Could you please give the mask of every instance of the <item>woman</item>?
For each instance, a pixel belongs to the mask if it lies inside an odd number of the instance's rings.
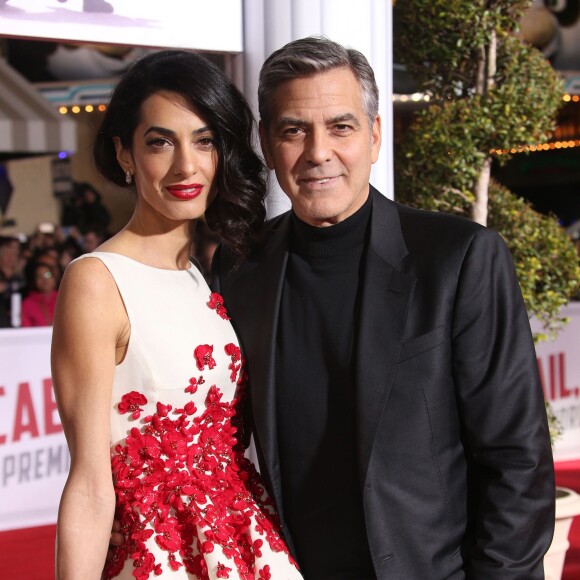
[[[125,541],[106,563],[103,577],[146,578],[161,574],[176,578],[300,578],[279,535],[271,503],[237,441],[234,410],[244,378],[239,346],[221,297],[211,293],[200,272],[189,260],[195,220],[204,213],[207,221],[242,258],[263,221],[264,168],[252,149],[253,118],[242,96],[216,67],[198,55],[181,51],[162,51],[143,58],[126,73],[114,91],[95,144],[94,155],[98,171],[117,185],[134,186],[137,197],[136,210],[126,227],[91,253],[71,263],[62,280],[55,319],[52,358],[54,384],[60,412],[71,455],[71,468],[61,501],[57,531],[57,577],[62,580],[100,578],[106,556],[113,517],[119,520]]]
[[[57,297],[57,278],[55,270],[49,265],[40,261],[35,261],[28,270],[28,285],[29,291],[22,304],[21,319],[21,327],[30,327],[51,326],[53,323],[55,308]]]

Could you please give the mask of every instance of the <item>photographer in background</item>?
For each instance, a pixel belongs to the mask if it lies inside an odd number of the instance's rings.
[[[5,327],[13,325],[11,322],[11,316],[13,296],[20,294],[25,285],[20,257],[20,243],[17,238],[9,237],[4,237],[0,239],[0,327]]]

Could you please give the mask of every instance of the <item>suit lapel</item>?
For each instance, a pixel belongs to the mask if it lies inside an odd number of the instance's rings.
[[[277,439],[275,394],[275,362],[276,340],[280,303],[288,254],[288,243],[289,213],[278,221],[256,259],[248,261],[239,272],[230,277],[227,307],[231,309],[234,326],[239,335],[248,364],[249,386],[251,397],[254,427],[259,443],[277,505],[281,508],[280,472]]]
[[[396,267],[407,254],[396,206],[371,187],[373,198],[370,238],[366,256],[361,296],[361,310],[356,357],[356,412],[359,458],[359,474],[361,485],[364,483],[376,431],[389,395],[403,341],[405,326],[414,288],[415,280],[399,271]]]

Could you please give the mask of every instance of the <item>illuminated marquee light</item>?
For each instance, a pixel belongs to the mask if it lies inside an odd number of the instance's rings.
[[[568,140],[562,140],[546,143],[521,146],[522,145],[509,149],[491,149],[489,154],[499,156],[507,154],[515,154],[531,152],[540,152],[544,151],[564,149],[580,147],[580,139],[572,139]],[[564,102],[580,103],[580,95],[574,94],[564,94],[562,98]]]
[[[107,105],[103,104],[93,105],[89,104],[87,105],[83,105],[61,106],[58,108],[58,112],[63,115],[72,114],[78,114],[82,112],[89,113],[89,114],[96,113],[100,113],[106,111]]]
[[[491,149],[489,154],[499,156],[506,154],[517,154],[527,152],[538,152],[558,149],[564,149],[580,147],[580,139],[574,140],[565,140],[533,145],[520,146],[509,149]]]
[[[392,102],[400,102],[405,103],[410,101],[413,102],[422,102],[420,101],[428,102],[431,100],[431,96],[429,94],[421,93],[414,93],[410,95],[404,94],[392,94]]]

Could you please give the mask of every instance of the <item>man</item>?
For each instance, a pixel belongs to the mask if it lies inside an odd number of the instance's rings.
[[[262,470],[278,508],[286,537],[307,580],[426,579],[543,579],[542,558],[552,538],[554,514],[554,477],[547,423],[529,324],[509,253],[498,234],[459,217],[416,210],[391,202],[369,185],[371,165],[377,160],[381,141],[378,93],[372,70],[363,55],[323,38],[306,38],[289,43],[266,59],[259,78],[260,137],[265,158],[291,202],[293,210],[269,222],[264,241],[238,269],[223,248],[213,260],[217,290],[222,293],[247,357],[253,427]]]

